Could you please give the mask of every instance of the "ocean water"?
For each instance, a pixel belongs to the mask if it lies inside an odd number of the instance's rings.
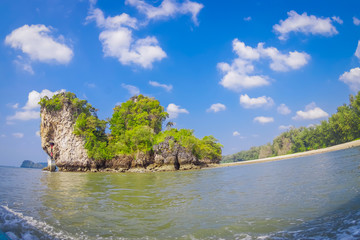
[[[281,161],[194,171],[146,173],[84,173],[42,172],[42,170],[0,167],[0,229],[11,239],[360,239],[360,147],[335,152]]]

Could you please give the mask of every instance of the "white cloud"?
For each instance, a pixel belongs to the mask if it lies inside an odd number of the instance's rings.
[[[139,95],[140,93],[139,87],[138,89],[137,87],[132,85],[122,84],[121,86],[127,90],[129,91],[127,92],[131,93],[129,94],[133,96],[135,95]]]
[[[132,35],[133,29],[137,29],[137,20],[124,13],[120,15],[105,18],[103,12],[99,9],[92,9],[89,16],[87,18],[88,21],[95,20],[98,27],[104,30],[99,34],[99,40],[101,41],[103,48],[104,56],[117,58],[120,63],[127,65],[136,64],[148,69],[152,68],[152,64],[156,61],[160,61],[168,55],[160,48],[158,41],[155,37],[149,36],[142,39],[134,39]]]
[[[225,105],[220,103],[215,103],[217,104],[212,104],[208,110],[207,108],[207,112],[215,112],[215,113],[220,111],[224,111],[226,110],[226,106]]]
[[[275,47],[264,48],[264,43],[259,43],[257,48],[260,53],[261,53],[263,57],[267,57],[271,59],[272,61],[270,65],[270,68],[275,71],[282,71],[295,70],[300,68],[307,64],[310,59],[310,55],[304,52],[293,51],[286,54],[284,54],[280,53],[278,49],[274,48]]]
[[[279,130],[288,130],[294,127],[293,125],[280,125],[279,128]]]
[[[296,12],[292,10],[292,11],[288,12],[288,18],[284,20],[280,20],[280,23],[273,26],[274,31],[280,35],[279,38],[281,40],[286,40],[291,32],[300,32],[306,34],[317,34],[327,36],[331,36],[337,34],[338,32],[332,24],[335,20],[336,23],[341,18],[333,17],[333,19],[327,18],[317,17],[313,15],[308,16],[306,12],[300,15]]]
[[[359,59],[360,59],[360,39],[358,42],[358,46],[357,47],[354,55]]]
[[[27,54],[30,58],[32,60],[43,62],[54,62],[58,63],[63,64],[69,63],[73,56],[73,52],[70,47],[65,44],[62,36],[60,35],[57,39],[50,35],[52,31],[52,27],[47,27],[41,24],[36,25],[25,25],[12,31],[5,39],[5,43],[15,49],[20,49],[23,53]],[[30,72],[33,72],[31,66],[24,66],[24,69]]]
[[[281,115],[286,115],[291,113],[291,110],[284,104],[280,104],[277,109],[278,113],[283,114]]]
[[[172,90],[173,86],[171,85],[162,84],[155,81],[149,81],[149,84],[152,86],[156,87],[160,87],[164,89],[169,92]]]
[[[1,138],[5,138],[7,136],[5,134],[1,134],[0,136]]]
[[[228,89],[236,91],[269,85],[268,76],[252,75],[254,68],[253,62],[263,58],[270,59],[270,68],[276,71],[285,71],[298,69],[308,63],[310,57],[307,53],[295,51],[287,53],[282,53],[277,49],[273,47],[265,48],[263,43],[259,43],[257,47],[253,48],[238,40],[239,39],[234,39],[232,43],[233,45],[233,50],[237,55],[238,57],[234,59],[231,65],[223,62],[217,64],[218,68],[224,75],[220,82],[221,85]]]
[[[257,122],[263,124],[274,122],[274,118],[273,117],[269,117],[259,116],[254,118],[254,122]]]
[[[240,136],[240,133],[238,131],[234,131],[233,134],[233,136]]]
[[[350,89],[356,92],[360,90],[360,69],[359,67],[351,69],[349,72],[345,72],[339,77],[339,81],[340,80],[346,84],[349,85]]]
[[[8,116],[7,119],[8,121],[17,120],[28,121],[26,120],[39,119],[40,117],[40,113],[41,112],[32,110],[29,110],[25,111],[18,111],[12,116]]]
[[[29,93],[28,96],[28,100],[26,104],[23,108],[25,110],[29,110],[34,109],[40,107],[38,103],[39,103],[40,99],[46,96],[50,98],[59,93],[64,92],[67,90],[63,89],[53,92],[47,89],[45,89],[40,92],[40,93],[34,90]]]
[[[29,93],[27,102],[24,107],[22,107],[23,111],[16,111],[14,115],[10,116],[7,117],[8,124],[9,124],[13,123],[10,121],[15,120],[20,120],[25,121],[35,119],[39,119],[40,117],[40,113],[38,109],[41,106],[37,103],[41,100],[40,99],[46,96],[50,98],[54,95],[66,91],[63,89],[58,91],[52,92],[49,90],[45,89],[40,92],[40,93],[34,90]]]
[[[251,98],[246,94],[240,96],[240,105],[247,109],[254,108],[266,107],[270,107],[274,105],[274,102],[272,98],[270,97],[263,96],[256,98]]]
[[[233,42],[233,49],[241,59],[254,60],[256,60],[260,58],[260,54],[258,50],[253,48],[249,46],[246,46],[244,42],[242,42],[237,39],[236,38]]]
[[[343,20],[339,17],[338,16],[334,16],[330,18],[335,22],[340,23],[338,24],[343,24]]]
[[[354,25],[359,26],[360,24],[360,20],[358,18],[354,17],[353,16],[353,21]]]
[[[245,17],[244,20],[245,21],[251,21],[252,20],[251,16],[247,16],[249,17]]]
[[[312,103],[311,103],[305,107],[305,111],[297,111],[295,116],[291,119],[296,120],[312,120],[317,119],[324,118],[329,116],[329,114],[325,112],[325,111],[318,107],[316,105],[313,101]]]
[[[24,134],[22,133],[13,133],[13,135],[12,133],[13,137],[18,138],[23,138],[24,136]]]
[[[183,108],[179,108],[181,107],[172,103],[171,103],[167,106],[167,110],[166,110],[169,115],[169,119],[174,119],[178,117],[178,115],[182,113],[186,114],[190,113],[185,109]]]
[[[36,131],[35,134],[36,136],[40,137],[40,131]]]
[[[19,103],[15,103],[17,104],[7,104],[7,106],[11,108],[16,109],[19,107]]]
[[[32,75],[35,73],[31,65],[30,60],[25,59],[21,56],[19,55],[16,57],[18,58],[13,61],[13,62],[22,70],[27,72]]]
[[[126,0],[125,3],[129,5],[133,6],[140,12],[146,15],[147,19],[164,19],[175,16],[179,14],[191,14],[193,22],[198,25],[197,15],[204,6],[202,4],[188,0],[187,0],[182,3],[177,3],[176,0],[163,0],[159,6],[155,7],[149,4],[148,4],[141,0]]]

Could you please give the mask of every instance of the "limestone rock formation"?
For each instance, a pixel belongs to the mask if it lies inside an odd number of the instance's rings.
[[[85,171],[91,169],[92,160],[88,158],[86,150],[84,147],[85,143],[83,139],[73,133],[75,121],[74,116],[74,110],[70,101],[64,101],[62,109],[58,111],[51,111],[44,107],[41,107],[41,123],[40,128],[41,144],[44,151],[50,156],[51,154],[51,147],[50,143],[54,143],[53,150],[53,157],[59,170],[76,171]]]
[[[77,116],[79,116],[79,108],[75,106],[71,99],[66,97],[65,93],[61,93],[61,104],[53,103],[50,108],[45,105],[41,105],[41,125],[40,132],[42,148],[50,157],[52,156],[59,171],[117,171],[121,172],[128,171],[138,172],[151,171],[168,171],[192,169],[196,169],[214,163],[219,163],[220,159],[199,159],[194,153],[182,146],[171,136],[166,137],[165,140],[153,146],[151,150],[145,153],[140,151],[127,155],[116,155],[111,159],[104,160],[100,159],[95,160],[89,157],[88,151],[85,147],[85,136],[74,135],[74,127],[76,123]]]

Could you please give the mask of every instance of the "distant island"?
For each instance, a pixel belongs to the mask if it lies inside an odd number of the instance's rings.
[[[206,136],[200,139],[194,136],[194,131],[189,129],[175,129],[171,121],[166,122],[166,130],[162,129],[168,114],[156,99],[141,95],[135,96],[120,105],[115,106],[112,117],[106,121],[98,118],[94,107],[85,100],[80,100],[74,93],[64,92],[55,95],[51,98],[45,97],[40,100],[41,114],[40,134],[42,147],[47,154],[53,158],[59,171],[131,171],[135,172],[183,170],[200,168],[219,163],[222,155],[222,146],[214,136]]]
[[[24,160],[21,165],[20,167],[23,168],[29,168],[44,169],[42,168],[47,167],[47,162],[42,162],[34,163],[33,161],[29,160]]]
[[[242,151],[231,155],[223,156],[221,163],[228,163],[252,160],[281,156],[309,151],[313,150],[322,149],[349,142],[360,139],[360,91],[355,95],[350,95],[349,99],[350,103],[338,107],[337,112],[327,119],[322,121],[321,124],[307,127],[294,128],[294,127],[276,137],[273,142],[260,146],[252,147],[248,150]]]

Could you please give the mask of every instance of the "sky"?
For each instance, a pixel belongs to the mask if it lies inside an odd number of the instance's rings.
[[[174,0],[51,0],[1,0],[0,5],[0,165],[19,166],[24,159],[43,163],[47,157],[42,149],[39,135],[40,119],[38,102],[41,96],[49,96],[62,91],[71,91],[97,108],[99,118],[104,119],[111,117],[115,105],[126,101],[133,95],[142,94],[158,99],[168,112],[170,117],[167,121],[175,121],[175,127],[193,129],[197,138],[213,134],[223,146],[223,155],[230,154],[268,143],[275,137],[291,127],[309,126],[318,124],[336,112],[338,106],[348,103],[350,94],[356,94],[360,89],[360,1],[302,1]]]

